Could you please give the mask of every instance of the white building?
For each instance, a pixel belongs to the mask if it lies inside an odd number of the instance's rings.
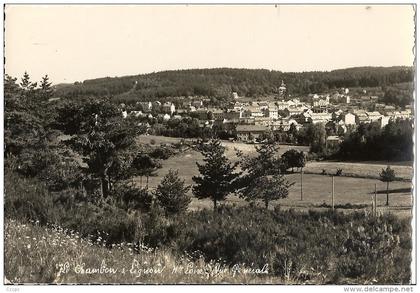
[[[250,106],[246,108],[244,112],[244,117],[263,117],[264,115],[260,108],[261,107],[255,106]]]
[[[332,114],[330,113],[312,113],[311,116],[310,120],[313,124],[320,123],[325,123],[331,120],[332,120]]]
[[[284,110],[288,108],[290,106],[289,103],[288,103],[284,101],[281,101],[277,103],[278,109],[280,110]]]
[[[170,120],[171,116],[168,114],[164,114],[162,118],[163,118],[164,121],[166,121]]]
[[[345,98],[346,100],[346,104],[349,104],[351,100],[350,101],[350,97],[348,94]]]
[[[264,110],[265,117],[268,117],[274,120],[277,120],[279,116],[278,115],[278,108],[276,107],[268,107],[268,108]]]
[[[356,123],[356,116],[354,114],[350,113],[347,113],[341,116],[343,117],[342,120],[343,120],[345,125],[355,125]]]
[[[374,122],[379,120],[382,116],[379,112],[375,111],[371,112],[366,112],[366,116],[367,115],[369,120],[371,121],[369,122]]]
[[[382,128],[386,126],[389,122],[390,121],[390,117],[388,116],[382,116],[381,118],[377,120],[377,122],[380,126]]]

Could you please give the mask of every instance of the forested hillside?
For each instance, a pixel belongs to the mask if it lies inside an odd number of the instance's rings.
[[[332,89],[346,87],[385,87],[413,81],[414,69],[410,67],[360,67],[336,70],[328,72],[316,72],[286,73],[261,69],[232,69],[228,68],[208,69],[199,69],[168,71],[132,76],[116,77],[109,77],[87,80],[69,85],[63,85],[57,86],[56,95],[60,97],[95,96],[113,96],[125,100],[151,100],[163,97],[199,95],[222,98],[230,97],[232,91],[237,93],[241,96],[262,96],[276,94],[283,79],[287,86],[287,93],[293,95],[324,92]]]

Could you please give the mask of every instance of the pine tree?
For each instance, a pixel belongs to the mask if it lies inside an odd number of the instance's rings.
[[[190,197],[187,193],[191,186],[185,186],[185,181],[180,179],[177,171],[169,170],[169,172],[165,175],[156,189],[156,197],[159,203],[163,208],[167,215],[172,215],[180,213],[186,211],[191,201]]]
[[[53,90],[51,86],[51,84],[53,83],[49,82],[49,78],[48,75],[43,76],[41,81],[40,88],[40,93],[42,100],[47,101],[52,96]]]
[[[193,180],[196,184],[193,188],[193,193],[198,199],[211,198],[214,206],[215,211],[217,207],[217,201],[225,200],[226,196],[230,193],[235,191],[236,187],[236,181],[240,174],[234,172],[234,171],[238,163],[231,163],[225,155],[224,153],[225,149],[221,145],[220,140],[216,140],[212,139],[207,145],[201,145],[200,147],[201,153],[204,157],[205,164],[201,165],[198,162],[197,165],[201,176],[194,176]]]
[[[34,91],[37,85],[37,82],[33,83],[30,81],[30,77],[28,73],[25,71],[20,83],[20,85],[21,89],[25,92],[30,92]]]
[[[260,147],[256,147],[257,155],[256,157],[245,156],[240,153],[238,155],[242,157],[241,166],[242,169],[246,174],[240,178],[239,195],[249,201],[260,199],[264,201],[266,207],[268,208],[269,201],[287,197],[289,187],[295,183],[289,183],[282,174],[282,172],[285,168],[282,160],[277,157],[278,148],[274,144],[264,143]]]
[[[83,160],[88,166],[88,172],[100,180],[101,186],[100,190],[103,197],[107,197],[109,192],[112,188],[112,175],[118,177],[115,173],[116,169],[112,169],[113,164],[118,161],[118,157],[122,152],[126,152],[130,147],[134,146],[137,130],[129,125],[122,117],[120,112],[116,106],[108,101],[98,100],[94,99],[83,103],[78,102],[77,107],[78,111],[74,112],[75,107],[71,106],[68,113],[64,109],[62,113],[64,117],[58,117],[61,119],[75,121],[74,117],[72,117],[74,113],[82,113],[82,120],[76,133],[71,134],[75,136],[68,142],[72,149],[84,157]],[[63,129],[72,130],[66,127]],[[63,126],[67,126],[66,122]]]
[[[264,143],[260,146],[256,147],[257,156],[246,156],[239,152],[237,155],[242,158],[241,163],[241,167],[243,171],[246,171],[247,175],[244,176],[246,182],[249,182],[249,179],[263,176],[268,175],[274,175],[282,173],[282,166],[283,162],[277,156],[278,147],[274,144]]]
[[[17,79],[12,77],[7,74],[5,74],[4,85],[4,91],[6,96],[6,93],[11,95],[12,94],[17,94],[19,91],[19,87],[16,81],[17,81]]]

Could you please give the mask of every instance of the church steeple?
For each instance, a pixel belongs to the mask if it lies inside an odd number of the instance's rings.
[[[282,86],[278,87],[278,90],[279,98],[284,98],[284,97],[286,93],[287,88],[286,85],[282,79],[281,84],[281,85]]]

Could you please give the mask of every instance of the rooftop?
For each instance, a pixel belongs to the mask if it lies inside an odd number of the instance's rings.
[[[268,128],[264,126],[258,125],[237,125],[237,129],[236,127],[237,132],[245,132],[260,131],[264,131],[268,130]]]

